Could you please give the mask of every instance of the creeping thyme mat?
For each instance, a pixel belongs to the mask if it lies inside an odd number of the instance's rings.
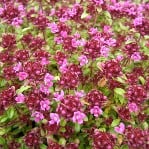
[[[149,149],[149,79],[149,0],[0,0],[0,148],[3,149]]]

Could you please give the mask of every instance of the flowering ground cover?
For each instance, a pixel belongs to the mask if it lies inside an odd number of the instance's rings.
[[[0,0],[0,148],[5,149],[149,149],[149,55],[149,0]]]

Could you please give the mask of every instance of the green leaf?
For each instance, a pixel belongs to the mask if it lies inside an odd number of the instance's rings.
[[[127,145],[123,145],[119,148],[122,149],[129,149]]]
[[[107,18],[111,18],[111,14],[107,11],[105,11],[104,14]]]
[[[6,129],[1,127],[0,128],[0,136],[4,135],[5,133],[6,135]]]
[[[60,126],[64,126],[62,127],[66,126],[67,122],[65,119],[62,119],[60,123]]]
[[[29,26],[29,27],[22,29],[22,33],[23,33],[33,28],[31,27],[33,26]]]
[[[120,96],[118,98],[121,104],[124,104],[126,100],[125,99],[124,97]]]
[[[86,122],[88,121],[88,117],[86,116],[84,119],[85,123]]]
[[[0,144],[3,145],[6,143],[6,140],[2,137],[0,135]]]
[[[21,88],[17,90],[16,91],[17,94],[19,94],[31,88],[31,86],[21,86]]]
[[[145,79],[141,76],[140,75],[139,79],[142,85],[146,84],[145,83]]]
[[[83,72],[84,75],[86,75],[90,74],[90,68],[85,68]]]
[[[113,121],[111,125],[111,127],[115,127],[116,126],[120,123],[120,119],[117,119],[113,120]]]
[[[0,83],[0,87],[4,87],[6,85],[7,81],[5,80],[1,80]]]
[[[124,84],[127,82],[123,79],[125,78],[117,77],[117,81]]]
[[[115,87],[114,92],[119,95],[124,96],[125,92],[125,90],[121,88],[116,88]]]
[[[61,127],[59,130],[59,131],[65,133],[63,132],[67,132],[66,131],[65,127]]]
[[[56,81],[60,80],[60,76],[55,76],[54,79]]]
[[[12,119],[15,113],[15,111],[14,107],[10,107],[7,111],[6,113],[7,113],[8,118]]]
[[[99,131],[106,132],[106,129],[104,128],[99,128]]]
[[[80,132],[81,126],[80,124],[76,123],[75,124],[75,132]]]
[[[81,16],[81,19],[83,19],[87,17],[88,15],[89,14],[84,11]]]
[[[141,125],[143,125],[143,128],[147,130],[149,127],[148,123],[146,122],[145,122]]]
[[[8,117],[4,115],[0,117],[0,123],[3,123],[7,121],[8,119]]]
[[[66,139],[64,138],[60,138],[59,140],[59,144],[63,146],[65,146],[66,142]]]
[[[41,144],[40,147],[40,149],[47,149],[47,146],[45,144]]]

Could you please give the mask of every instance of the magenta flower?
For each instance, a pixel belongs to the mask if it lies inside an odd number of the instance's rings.
[[[98,33],[98,29],[96,28],[90,28],[89,31],[90,34],[93,35]]]
[[[15,99],[16,102],[19,103],[24,103],[25,97],[21,92]]]
[[[139,52],[135,52],[131,55],[131,59],[135,61],[140,61],[141,60],[141,56]]]
[[[109,46],[114,47],[116,44],[116,40],[112,38],[110,38],[107,40],[103,42]]]
[[[110,56],[109,55],[109,53],[110,49],[104,46],[102,46],[100,50],[101,56],[106,57]]]
[[[23,22],[22,18],[21,18],[15,17],[17,18],[14,18],[11,24],[16,27],[19,27]]]
[[[79,40],[79,46],[85,46],[86,42],[86,40],[82,38],[83,39]]]
[[[87,64],[88,62],[88,60],[86,56],[85,55],[81,55],[78,59],[80,63],[80,66],[83,66]]]
[[[143,19],[142,17],[139,17],[135,18],[133,22],[134,26],[137,26],[142,25]]]
[[[2,8],[0,8],[0,15],[2,15],[4,11],[4,9]]]
[[[92,0],[96,5],[100,5],[104,3],[104,1],[102,0]]]
[[[19,72],[18,75],[20,81],[21,81],[25,80],[28,76],[28,73],[24,72]]]
[[[116,58],[117,61],[119,61],[123,60],[123,55],[118,55]]]
[[[131,102],[133,103],[129,103],[128,106],[130,112],[137,112],[139,110],[137,105],[135,104],[137,103]]]
[[[69,34],[65,31],[61,31],[60,34],[62,37],[66,38],[68,35]]]
[[[53,8],[52,7],[51,12],[49,16],[53,16],[55,13],[55,9]]]
[[[68,15],[71,17],[75,16],[77,13],[77,11],[75,7],[73,7],[73,8],[68,10]]]
[[[107,33],[111,35],[112,35],[111,27],[107,25],[105,25],[103,29],[105,33]]]
[[[85,92],[82,90],[80,91],[75,91],[75,95],[79,98],[81,98],[85,96]]]
[[[14,71],[17,72],[21,70],[22,68],[22,64],[20,62],[16,64],[13,68]]]
[[[44,78],[44,82],[46,86],[47,85],[49,87],[50,87],[54,84],[53,83],[52,81],[54,80],[54,78],[51,74],[47,73],[46,74]]]
[[[48,26],[50,29],[52,33],[56,33],[59,32],[58,26],[57,25],[54,21],[53,23],[49,23]]]
[[[62,37],[55,37],[54,40],[57,44],[59,44],[63,43],[63,41]]]
[[[94,106],[91,110],[90,108],[90,113],[94,115],[96,117],[100,116],[103,112],[98,106]]]
[[[31,116],[34,118],[35,122],[38,122],[44,119],[44,117],[42,113],[37,111],[33,112]]]
[[[41,60],[41,63],[43,66],[49,64],[49,60],[47,58],[43,57]]]
[[[79,111],[75,112],[74,113],[74,114],[72,118],[72,121],[75,123],[82,124],[84,120],[86,117],[87,116],[83,113]]]
[[[124,123],[120,123],[120,125],[115,127],[114,130],[118,133],[123,134],[125,130],[125,126]]]
[[[80,43],[79,40],[78,40],[74,38],[74,40],[73,38],[71,42],[72,46],[72,47],[76,48],[79,47]]]
[[[54,100],[57,101],[61,101],[64,97],[64,91],[62,89],[60,93],[54,93]]]
[[[49,86],[42,84],[40,86],[40,91],[48,95],[50,93]]]
[[[40,101],[40,106],[41,110],[45,111],[50,109],[50,105],[49,107],[50,101],[47,99],[43,99],[45,100]]]
[[[56,113],[50,113],[50,117],[51,121],[50,119],[49,124],[51,125],[56,123],[58,125],[60,122],[60,118],[58,114]]]
[[[67,59],[64,59],[62,64],[61,64],[59,69],[61,70],[59,71],[63,73],[67,71],[67,66],[68,64]]]

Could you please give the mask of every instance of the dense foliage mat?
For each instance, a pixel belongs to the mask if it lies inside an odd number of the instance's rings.
[[[149,4],[148,0],[0,0],[0,148],[5,149],[149,149],[149,122],[148,118],[149,114],[149,28]]]

